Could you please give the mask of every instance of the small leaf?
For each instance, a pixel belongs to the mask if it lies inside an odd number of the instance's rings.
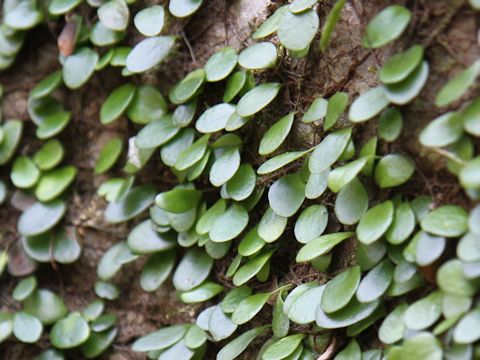
[[[269,204],[275,213],[283,217],[289,217],[295,214],[302,204],[305,198],[305,184],[302,180],[300,174],[297,173],[284,176],[271,185],[268,194]]]
[[[273,250],[265,251],[257,255],[250,260],[239,268],[236,272],[233,278],[233,282],[235,286],[239,286],[243,285],[251,279],[260,272],[265,265],[266,265],[273,254]]]
[[[449,112],[444,114],[430,122],[424,130],[420,133],[419,140],[422,145],[430,147],[441,147],[449,145],[453,143],[459,139],[463,133],[463,127],[462,122],[463,120],[460,114],[456,112]]]
[[[281,154],[270,159],[264,163],[257,169],[257,174],[262,175],[267,174],[277,170],[290,163],[297,160],[302,157],[309,153],[314,148],[304,151],[284,152],[286,153]]]
[[[18,301],[22,301],[26,299],[28,297],[36,290],[37,286],[37,281],[35,277],[34,276],[30,276],[20,281],[14,289],[12,295],[13,298]]]
[[[129,20],[129,9],[125,1],[126,0],[110,0],[98,8],[97,13],[99,19],[104,26],[112,30],[119,31],[124,30],[127,28]]]
[[[164,60],[170,52],[174,44],[175,40],[173,36],[157,36],[144,39],[135,46],[129,54],[126,60],[126,68],[131,72],[136,73],[143,72],[152,68]]]
[[[233,204],[221,215],[217,219],[213,224],[209,232],[210,239],[215,242],[225,242],[233,239],[237,237],[245,228],[247,226],[249,217],[247,211],[242,206],[237,204]]]
[[[273,43],[267,42],[261,42],[248,47],[243,50],[239,53],[238,60],[239,65],[246,69],[253,70],[265,69],[274,67],[276,62],[277,56],[277,51],[276,47]]]
[[[441,291],[436,291],[410,305],[407,309],[404,316],[405,323],[408,328],[415,330],[420,330],[428,328],[436,322],[441,315],[441,307],[443,295]]]
[[[296,257],[296,262],[305,262],[313,260],[319,256],[329,252],[332,248],[341,242],[353,236],[353,233],[349,232],[341,232],[339,233],[334,233],[321,236],[320,237],[309,242],[301,248]]]
[[[416,224],[415,215],[408,202],[404,202],[395,205],[394,215],[392,223],[387,231],[385,235],[386,239],[392,244],[399,244],[404,242],[413,232]]]
[[[86,342],[82,346],[82,352],[84,356],[88,359],[94,358],[102,354],[113,342],[116,336],[117,336],[118,330],[114,328],[100,333],[92,333]]]
[[[100,110],[100,119],[102,124],[109,124],[116,120],[123,114],[130,104],[133,99],[135,95],[136,87],[131,84],[125,84],[118,87],[111,93],[103,104]]]
[[[379,87],[372,88],[355,99],[351,106],[349,110],[348,117],[350,121],[355,123],[362,122],[366,121],[376,116],[384,109],[388,106],[389,102],[385,94],[385,90],[381,86],[377,86]]]
[[[177,187],[172,190],[158,194],[155,199],[155,202],[157,206],[165,211],[172,213],[183,213],[188,211],[197,206],[202,197],[202,193],[199,190]]]
[[[328,282],[321,298],[321,307],[324,312],[329,313],[335,312],[345,307],[354,296],[360,282],[361,271],[359,266],[355,266],[347,269],[341,272]]]
[[[455,342],[459,344],[470,344],[476,342],[480,337],[480,326],[479,328],[480,320],[480,309],[478,307],[466,314],[457,324],[453,333],[453,337]]]
[[[232,47],[226,47],[221,49],[211,56],[206,63],[204,67],[206,77],[206,81],[210,82],[214,82],[219,81],[224,79],[232,72],[235,67],[237,63],[237,53]]]
[[[195,303],[204,302],[214,297],[223,291],[223,287],[213,282],[206,281],[190,291],[186,292],[180,294],[180,298],[183,302],[188,304],[191,303]]]
[[[250,164],[241,164],[234,176],[226,183],[226,190],[228,194],[233,200],[237,201],[241,201],[247,199],[253,192],[255,188],[256,182],[256,176],[255,172],[253,168]]]
[[[323,119],[326,116],[327,112],[328,102],[326,99],[317,97],[314,100],[309,107],[305,112],[302,118],[302,122],[307,123],[309,123]]]
[[[187,17],[191,15],[199,9],[203,2],[203,0],[171,0],[169,3],[169,12],[174,16],[178,18],[182,18]]]
[[[78,50],[73,54],[67,57],[63,66],[63,78],[66,86],[71,89],[78,89],[85,83],[86,83],[93,73],[99,58],[97,53],[89,48],[85,47]]]
[[[285,12],[281,19],[277,34],[282,45],[288,49],[294,51],[301,51],[308,47],[318,31],[319,25],[319,19],[315,10],[308,9],[300,13]]]
[[[68,310],[63,301],[58,295],[48,290],[41,289],[36,291],[23,301],[24,312],[32,315],[46,325],[50,325],[56,322],[66,316],[68,312]]]
[[[62,194],[74,180],[77,173],[77,169],[73,166],[66,166],[59,168],[55,169],[43,174],[35,190],[35,194],[37,198],[41,201],[45,202],[53,200]]]
[[[298,324],[307,324],[311,323],[315,321],[315,310],[320,304],[326,285],[319,285],[321,286],[316,286],[307,290],[298,296],[289,307],[288,314],[289,319]]]
[[[261,139],[258,151],[260,155],[266,155],[271,153],[278,149],[285,140],[291,130],[294,119],[294,113],[291,113],[278,120],[275,124],[270,127]]]
[[[393,203],[389,200],[368,210],[362,218],[361,218],[356,230],[359,241],[365,244],[370,244],[378,240],[387,230],[393,221],[394,211]]]
[[[384,86],[385,97],[391,102],[395,104],[402,105],[406,104],[413,100],[420,93],[427,81],[429,73],[429,66],[427,62],[423,61],[406,79],[400,82],[392,84],[388,84]]]
[[[111,202],[105,210],[104,215],[107,222],[114,223],[118,223],[126,221],[136,216],[148,208],[154,201],[156,190],[152,185],[143,185],[141,186],[135,187],[129,190],[126,195],[117,202]]]
[[[335,205],[335,215],[342,224],[352,225],[358,222],[368,209],[368,195],[366,190],[362,183],[358,179],[354,179],[340,190],[336,198]]]
[[[194,248],[185,254],[176,269],[173,278],[173,283],[176,289],[183,292],[191,290],[201,284],[205,280],[206,280],[213,266],[213,259],[203,250]]]
[[[355,177],[359,174],[366,164],[369,158],[368,157],[364,157],[353,161],[345,165],[336,168],[331,171],[328,177],[328,186],[335,194],[355,179]]]
[[[152,122],[152,121],[161,119],[163,115],[165,115],[167,111],[167,105],[165,100],[160,92],[155,87],[147,85],[142,85],[137,87],[135,94],[126,111],[128,118],[134,122],[140,124],[146,124]],[[173,116],[175,121],[175,112]]]
[[[315,149],[311,155],[309,161],[309,169],[312,174],[317,174],[326,170],[337,161],[345,150],[351,137],[352,128],[345,128],[334,132],[326,136],[319,145],[316,146]]]
[[[400,303],[393,311],[389,313],[380,326],[378,334],[379,338],[383,343],[388,344],[392,344],[396,342],[402,340],[405,328],[404,317],[405,312],[408,306],[406,303]]]
[[[267,348],[262,357],[263,360],[268,360],[285,359],[294,352],[301,343],[305,336],[304,334],[294,334],[296,335],[291,335],[283,338],[275,342]]]
[[[270,35],[277,31],[284,14],[289,10],[289,5],[285,5],[280,7],[269,17],[262,23],[252,35],[252,39],[260,39]]]
[[[476,292],[476,288],[472,282],[467,279],[464,275],[462,267],[462,263],[457,259],[453,259],[446,262],[441,266],[437,272],[436,277],[438,287],[446,293],[455,295],[468,296],[472,296]]]
[[[326,116],[324,124],[324,129],[327,130],[331,129],[337,122],[340,117],[344,112],[348,104],[348,99],[349,99],[347,94],[342,92],[337,92],[329,99],[328,104]]]
[[[421,222],[422,229],[434,235],[446,237],[457,237],[463,235],[467,230],[468,213],[464,209],[458,206],[450,205],[444,205],[428,213],[426,217]]]
[[[210,170],[209,177],[210,183],[215,186],[219,187],[226,183],[234,177],[240,166],[241,159],[239,149],[238,147],[228,147],[216,158]]]
[[[414,171],[414,167],[411,160],[401,155],[395,154],[390,154],[381,158],[375,169],[375,179],[378,185],[382,188],[388,188],[398,186],[404,184],[412,175]]]
[[[244,324],[251,320],[263,307],[267,302],[271,295],[271,293],[258,293],[248,297],[242,301],[241,301],[232,314],[232,321],[239,325]]]
[[[399,136],[402,130],[403,124],[403,119],[401,113],[397,109],[393,108],[387,108],[381,115],[379,119],[378,128],[378,134],[380,138],[388,142],[392,142],[396,140]]]
[[[166,233],[164,234],[156,232],[153,227],[153,222],[150,220],[145,220],[134,227],[130,232],[127,239],[128,245],[132,251],[138,254],[148,254],[168,250],[176,246],[170,233]]]
[[[49,170],[55,167],[60,163],[64,156],[64,149],[61,143],[56,139],[52,139],[47,142],[37,151],[33,157],[33,161],[37,167],[41,170]]]
[[[385,259],[372,269],[361,281],[357,290],[356,294],[356,298],[361,302],[367,303],[376,300],[386,292],[391,282],[393,277],[393,273],[394,269],[392,263],[387,259]]]
[[[134,342],[132,346],[132,350],[136,352],[145,352],[166,349],[173,345],[183,338],[185,334],[188,329],[188,324],[179,324],[162,328],[156,331],[146,335],[138,339]]]
[[[448,105],[457,100],[464,95],[467,90],[474,84],[476,79],[480,73],[480,61],[475,61],[474,63],[451,79],[443,86],[437,94],[435,101],[435,105],[439,107],[443,107]]]
[[[327,226],[328,220],[328,214],[327,210],[324,205],[311,205],[304,210],[300,215],[297,220],[295,224],[294,230],[295,238],[301,243],[305,244],[319,237],[323,233]]]
[[[205,154],[207,148],[210,135],[206,134],[201,137],[185,150],[181,152],[177,159],[175,166],[177,170],[181,171],[185,170],[199,162]]]
[[[255,87],[242,96],[238,103],[236,111],[239,116],[246,117],[251,116],[255,114],[267,106],[271,102],[272,102],[277,95],[281,87],[279,83],[270,82],[259,85]]]
[[[20,312],[16,312],[13,318],[13,333],[21,342],[26,343],[34,343],[38,341],[43,331],[43,326],[41,322],[35,317],[23,311],[18,311]]]
[[[230,342],[226,345],[218,352],[217,356],[217,360],[233,360],[243,353],[243,352],[255,338],[262,334],[269,326],[265,325],[247,331]]]
[[[52,137],[60,133],[67,126],[71,119],[71,113],[62,111],[57,113],[56,113],[46,117],[43,121],[38,127],[36,132],[36,136],[40,139],[47,139]]]
[[[363,46],[366,48],[379,48],[398,38],[403,32],[405,30],[411,19],[411,12],[406,8],[400,5],[392,5],[385,8],[372,19],[367,26],[365,32],[363,39]]]
[[[135,26],[140,33],[146,36],[155,36],[159,34],[162,30],[164,25],[165,12],[163,6],[158,5],[154,5],[143,9],[136,14],[134,18],[134,22]]]
[[[31,159],[25,156],[21,156],[16,158],[12,166],[12,170],[10,176],[12,183],[18,188],[29,188],[35,185],[40,177],[40,172],[35,165]]]
[[[11,159],[15,152],[21,139],[22,134],[23,130],[23,122],[16,120],[9,120],[3,124],[2,128],[4,132],[4,140],[0,144],[0,165],[4,165]]]
[[[461,184],[464,188],[471,189],[475,189],[480,187],[480,157],[476,157],[465,164],[460,171],[459,175],[459,179]]]
[[[337,24],[340,19],[341,13],[345,5],[346,1],[344,0],[337,0],[335,4],[327,16],[321,33],[320,46],[321,51],[324,52],[327,50],[330,40],[332,34]]]
[[[402,52],[396,54],[387,60],[380,70],[379,75],[380,81],[385,84],[397,83],[407,78],[417,67],[420,63],[423,57],[424,51],[423,47],[420,45],[414,45]]]
[[[19,219],[17,226],[18,230],[22,235],[27,236],[37,235],[45,232],[51,229],[61,220],[66,211],[66,206],[64,202],[59,200],[55,200],[48,203],[43,203],[37,202],[22,214]]]
[[[211,315],[209,321],[209,332],[213,337],[215,341],[219,341],[228,338],[236,330],[238,326],[232,322],[230,318],[224,313],[220,306],[216,306]]]
[[[435,261],[441,256],[445,249],[446,243],[446,239],[442,237],[436,237],[424,232],[422,232],[418,240],[416,245],[415,260],[418,265],[424,267],[431,264]]]
[[[379,300],[368,303],[360,303],[354,297],[349,304],[340,310],[334,313],[328,314],[323,311],[321,306],[317,307],[316,316],[316,324],[321,327],[327,329],[333,329],[346,327],[363,320],[370,316],[377,308],[379,304]]]
[[[181,104],[187,102],[193,98],[199,91],[205,80],[205,71],[202,69],[198,69],[193,71],[188,74],[179,82],[171,88],[169,95],[171,102],[175,104]]]

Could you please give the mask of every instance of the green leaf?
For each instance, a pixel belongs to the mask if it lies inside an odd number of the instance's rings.
[[[136,187],[129,190],[126,195],[117,202],[111,202],[105,210],[104,215],[107,222],[112,223],[118,223],[126,221],[133,218],[141,213],[149,207],[154,201],[156,190],[152,185],[144,185]]]
[[[465,262],[474,262],[480,260],[480,249],[477,245],[479,240],[478,234],[473,233],[468,231],[460,240],[457,245],[456,252],[459,259]]]
[[[476,288],[473,283],[464,276],[462,264],[458,259],[453,259],[446,262],[441,266],[437,272],[436,277],[438,287],[446,293],[455,295],[468,296],[472,296],[476,292]]]
[[[474,63],[458,74],[447,82],[440,90],[437,94],[435,101],[435,105],[439,107],[443,107],[448,105],[462,97],[470,87],[474,84],[476,79],[480,73],[480,61],[475,61]]]
[[[244,230],[248,223],[249,217],[248,213],[243,206],[237,204],[233,204],[221,215],[219,216],[213,224],[209,232],[210,239],[215,242],[224,242],[229,241],[237,237]]]
[[[349,342],[347,346],[343,349],[335,356],[334,360],[359,360],[363,359],[361,352],[361,349],[359,345],[355,339],[354,339]]]
[[[305,190],[305,194],[307,199],[315,199],[319,197],[324,193],[327,188],[328,182],[328,176],[330,172],[330,169],[326,169],[325,171],[315,174],[311,174],[309,175]]]
[[[312,205],[303,210],[297,220],[295,224],[294,230],[295,238],[301,243],[305,244],[319,237],[325,230],[327,226],[328,220],[328,213],[326,208],[324,205],[320,205]]]
[[[424,232],[422,232],[416,244],[415,261],[419,266],[423,267],[431,264],[435,261],[441,256],[445,249],[446,243],[446,239],[442,237],[436,237]]]
[[[165,115],[167,111],[167,105],[165,100],[160,92],[152,86],[146,85],[137,86],[137,90],[134,92],[134,96],[129,105],[126,111],[127,116],[134,122],[140,124],[146,124],[152,122],[152,121],[161,119],[163,115]]]
[[[288,8],[290,12],[295,13],[300,13],[308,9],[313,7],[317,2],[319,0],[294,0],[289,6]]]
[[[140,280],[140,284],[143,290],[148,292],[152,292],[158,289],[166,280],[173,270],[175,263],[175,253],[172,249],[164,252],[152,254],[149,258],[142,270]]]
[[[118,119],[126,110],[129,106],[135,95],[136,87],[133,85],[128,83],[118,87],[111,93],[103,104],[100,110],[100,119],[102,124],[109,124]]]
[[[181,104],[186,102],[192,99],[199,91],[201,87],[205,81],[205,71],[202,69],[198,69],[193,71],[188,74],[179,82],[172,87],[170,92],[169,97],[172,103],[177,104]]]
[[[337,0],[335,4],[327,16],[324,25],[322,29],[320,41],[320,48],[322,52],[326,51],[328,47],[332,33],[340,19],[341,13],[345,5],[346,1],[344,0]]]
[[[271,207],[269,207],[264,214],[261,219],[258,225],[258,234],[263,241],[269,243],[273,242],[280,238],[286,228],[288,219],[279,215],[275,213]],[[260,241],[259,245],[263,246]]]
[[[126,60],[126,68],[133,73],[137,73],[146,71],[154,67],[164,60],[170,52],[175,42],[175,38],[172,36],[157,36],[144,39],[135,46],[129,54]]]
[[[37,99],[46,96],[50,95],[53,91],[59,87],[63,80],[62,78],[62,74],[61,70],[57,70],[40,81],[30,92],[30,98]]]
[[[468,214],[462,207],[451,205],[444,205],[428,213],[426,217],[421,222],[422,229],[434,235],[446,237],[458,237],[462,235],[467,231],[468,225]]]
[[[30,158],[26,156],[21,156],[16,158],[12,166],[12,170],[10,176],[12,183],[18,188],[29,188],[35,185],[40,177],[40,172]]]
[[[173,278],[173,283],[176,289],[183,292],[191,290],[201,284],[205,280],[206,280],[213,266],[213,259],[203,250],[194,248],[185,254],[176,269]]]
[[[55,15],[59,15],[64,14],[72,10],[83,1],[79,0],[52,0],[49,5],[48,10],[50,14]]]
[[[398,186],[404,184],[412,175],[414,171],[414,166],[410,160],[402,155],[394,154],[390,154],[381,158],[375,169],[375,179],[378,185],[382,188],[388,188]]]
[[[326,136],[319,145],[316,146],[315,149],[311,155],[309,161],[309,169],[312,174],[317,174],[326,170],[337,161],[345,150],[350,139],[352,130],[351,128],[343,128],[345,129],[338,130]]]
[[[440,318],[441,314],[442,299],[443,295],[441,291],[435,291],[410,305],[407,309],[404,316],[404,320],[407,327],[414,330],[420,330],[428,328],[436,322]]]
[[[461,184],[464,188],[471,189],[475,189],[480,187],[480,157],[477,157],[469,161],[464,165],[460,171],[459,175],[459,179]]]
[[[42,12],[37,9],[37,2],[32,0],[26,0],[24,1],[20,1],[10,2],[8,11],[4,11],[4,23],[10,28],[16,30],[24,30],[29,29],[33,27],[39,23],[43,18]]]
[[[18,301],[22,301],[26,299],[28,297],[36,290],[37,286],[37,281],[35,277],[34,276],[30,276],[20,281],[14,289],[12,295],[13,299],[17,300]]]
[[[333,329],[346,327],[359,322],[370,316],[377,308],[379,304],[378,300],[368,303],[360,303],[354,297],[351,302],[346,306],[340,310],[332,314],[328,314],[323,311],[321,306],[317,307],[316,316],[316,324],[321,327],[327,329]]]
[[[232,179],[239,167],[241,161],[240,156],[240,152],[238,147],[228,147],[223,149],[224,150],[215,160],[210,170],[209,179],[211,184],[218,187],[221,186],[231,179]]]
[[[232,47],[226,47],[221,49],[211,56],[206,63],[204,67],[206,77],[206,81],[210,82],[214,82],[219,81],[224,79],[232,72],[235,67],[237,63],[237,53]]]
[[[348,117],[350,121],[355,123],[362,122],[366,121],[376,116],[384,109],[388,106],[389,102],[385,94],[384,88],[380,86],[370,89],[355,99],[351,106],[349,110]]]
[[[403,125],[403,119],[401,113],[397,109],[393,108],[387,108],[381,115],[379,119],[378,128],[378,134],[380,138],[388,142],[393,142],[398,138],[401,133]]]
[[[286,313],[284,313],[283,308],[284,306],[283,293],[281,290],[277,296],[277,297],[272,313],[272,330],[274,337],[280,338],[284,337],[288,334],[290,326],[290,321]]]
[[[269,325],[265,325],[247,331],[230,342],[226,345],[218,352],[217,356],[217,360],[233,360],[239,356],[249,345],[253,340],[265,332]]]
[[[387,84],[397,83],[406,79],[419,65],[423,58],[424,50],[421,45],[414,45],[404,51],[396,54],[388,59],[379,71],[379,78],[382,83]]]
[[[342,224],[349,225],[353,225],[359,221],[368,209],[368,195],[366,190],[362,183],[357,179],[354,179],[343,187],[339,192],[336,198],[334,211],[337,218]]]
[[[285,5],[280,7],[269,17],[262,23],[252,35],[252,39],[260,39],[270,35],[277,31],[284,14],[289,10],[287,5]]]
[[[140,33],[146,36],[155,36],[159,34],[162,30],[164,25],[165,12],[163,6],[158,5],[154,5],[143,9],[136,14],[134,18],[134,22],[135,26]]]
[[[12,314],[5,312],[0,312],[0,343],[1,343],[10,336],[13,330],[13,318]]]
[[[419,140],[422,145],[430,147],[441,147],[449,145],[453,143],[459,139],[463,133],[463,120],[461,114],[456,112],[449,112],[444,114],[430,122],[424,130],[420,133]]]
[[[480,308],[477,307],[465,315],[461,319],[456,326],[453,333],[453,338],[456,343],[461,344],[470,344],[476,342],[480,337],[480,326],[479,328],[480,320]]]
[[[62,218],[66,211],[66,206],[64,202],[60,200],[55,200],[48,203],[43,203],[37,202],[22,214],[19,219],[17,226],[18,231],[25,236],[31,236],[43,233],[54,227]]]
[[[88,322],[93,321],[99,317],[103,312],[105,308],[105,305],[103,301],[99,299],[95,299],[83,309],[82,315]]]
[[[278,149],[285,140],[289,133],[292,127],[294,119],[295,113],[291,113],[283,117],[270,127],[261,139],[258,152],[262,155],[266,155],[271,153]]]
[[[331,129],[337,122],[340,117],[344,112],[348,104],[348,99],[349,99],[347,94],[342,92],[337,92],[329,99],[328,104],[326,116],[324,125],[324,129],[327,130]]]
[[[176,245],[171,234],[167,233],[165,234],[159,233],[154,230],[153,223],[151,220],[145,220],[134,227],[129,234],[127,240],[128,245],[133,252],[140,254],[148,254],[171,249]]]
[[[99,58],[97,53],[93,50],[84,46],[78,50],[73,54],[67,57],[63,66],[63,78],[66,86],[71,89],[77,89],[87,82],[92,75]]]
[[[103,281],[96,281],[94,285],[94,290],[96,295],[101,298],[103,299],[110,300],[115,300],[119,297],[120,293],[120,292],[119,288],[115,285],[111,283]]]
[[[209,133],[201,137],[185,150],[181,152],[177,159],[175,166],[177,170],[181,171],[185,170],[199,162],[205,154],[207,149],[208,143],[210,137]]]
[[[191,146],[194,140],[195,132],[192,128],[186,128],[181,130],[177,135],[161,148],[161,153],[160,151],[161,158],[164,164],[172,167],[175,165],[180,153],[186,149]]]
[[[316,10],[308,9],[300,13],[285,12],[280,22],[277,34],[282,45],[288,49],[294,51],[301,51],[308,47],[314,38],[319,28],[319,20]]]
[[[236,110],[237,114],[243,117],[251,116],[255,114],[267,106],[271,102],[272,102],[277,95],[281,87],[282,86],[278,83],[269,82],[271,83],[264,83],[255,87],[244,95],[242,97],[239,101]]]
[[[356,230],[358,239],[361,242],[368,245],[376,241],[382,237],[388,229],[393,221],[394,211],[394,207],[392,201],[388,200],[368,210],[362,218],[361,218]]]
[[[77,171],[76,167],[70,166],[65,166],[63,167],[49,171],[42,176],[35,190],[35,194],[38,199],[45,202],[50,201],[56,198],[65,191],[66,188],[74,181]]]
[[[268,360],[285,359],[294,352],[301,343],[305,336],[304,334],[294,334],[296,335],[291,335],[283,338],[275,342],[267,348],[262,357],[263,360]]]
[[[316,97],[305,112],[302,118],[302,122],[307,123],[309,123],[323,119],[326,115],[327,114],[328,102],[325,98]]]
[[[385,259],[372,269],[368,273],[361,281],[357,290],[356,295],[357,300],[364,303],[370,302],[375,300],[382,296],[387,290],[393,278],[394,268],[391,262],[387,259]]]
[[[314,148],[304,151],[300,151],[286,152],[274,157],[270,159],[264,163],[257,169],[257,174],[262,175],[267,174],[277,170],[290,163],[297,160],[302,157],[309,153]]]
[[[258,293],[248,297],[240,302],[232,314],[232,320],[235,324],[240,325],[244,324],[250,321],[263,307],[267,302],[271,295],[271,293]]]
[[[255,254],[259,252],[266,244],[265,240],[260,237],[258,231],[258,225],[250,230],[248,232],[244,237],[239,244],[238,249],[238,254],[242,256],[250,256]],[[273,211],[270,212],[273,213]]]
[[[337,275],[331,280],[328,282],[321,298],[321,307],[324,312],[329,313],[335,312],[345,307],[354,296],[360,282],[361,272],[359,266],[354,266],[343,271]]]
[[[242,287],[237,287],[230,291],[219,304],[224,313],[232,313],[240,302],[246,298],[251,295],[252,291],[248,286],[240,286]]]
[[[335,194],[339,191],[344,187],[354,180],[364,167],[369,159],[367,156],[362,158],[358,159],[344,165],[336,168],[331,171],[328,177],[328,186]]]
[[[24,343],[34,343],[38,341],[43,331],[43,326],[41,322],[35,317],[23,311],[20,311],[15,313],[13,317],[13,333],[17,339]]]
[[[407,309],[408,305],[405,303],[401,303],[400,305],[396,306],[394,310],[388,314],[382,323],[379,329],[378,334],[379,338],[383,343],[388,344],[392,344],[401,340],[403,336],[405,330],[404,315]]]
[[[239,268],[236,272],[233,278],[233,282],[235,286],[242,286],[260,272],[265,265],[266,265],[273,254],[274,250],[268,250],[270,251],[265,251],[257,255],[250,260]]]
[[[363,46],[366,48],[379,48],[398,38],[403,32],[405,30],[411,19],[411,12],[403,6],[399,5],[392,5],[385,8],[372,19],[367,25],[363,39]]]
[[[469,104],[462,114],[463,118],[463,122],[465,131],[475,136],[480,136],[480,100],[478,98]]]
[[[36,291],[30,296],[24,300],[23,305],[24,311],[32,315],[46,325],[51,325],[68,314],[68,310],[63,301],[58,295],[48,290],[41,289]]]
[[[241,164],[234,176],[226,183],[226,191],[231,198],[236,201],[241,201],[247,199],[253,192],[255,188],[256,182],[256,176],[255,172],[253,168],[250,164]]]
[[[54,136],[58,134],[67,126],[71,119],[71,113],[62,111],[51,115],[45,118],[43,122],[39,125],[36,132],[36,136],[40,139],[47,139]]]
[[[197,206],[202,197],[202,193],[198,190],[186,188],[177,187],[172,190],[158,194],[155,199],[155,202],[158,207],[168,212],[173,213],[183,213],[188,211]]]
[[[113,342],[116,336],[117,336],[118,330],[114,328],[100,333],[92,333],[86,342],[82,346],[82,352],[85,357],[89,359],[97,357],[103,353]]]
[[[103,25],[101,21],[97,21],[93,26],[90,32],[89,38],[91,42],[95,45],[100,47],[112,45],[117,43],[121,41],[125,36],[125,31],[115,31],[110,29]],[[114,54],[114,50],[112,47],[111,51],[107,51],[101,59],[97,63],[94,69],[98,71],[109,65],[109,64]]]
[[[296,258],[296,262],[304,262],[311,261],[319,256],[329,252],[331,249],[341,242],[353,236],[353,233],[349,232],[341,232],[337,233],[333,233],[321,236],[320,237],[309,242],[301,248],[297,254]]]
[[[98,8],[97,13],[99,19],[104,26],[112,30],[119,31],[124,30],[127,28],[129,20],[130,12],[125,0],[109,0],[103,4]]]
[[[114,276],[120,269],[123,264],[136,260],[139,255],[133,254],[126,242],[122,241],[111,246],[104,254],[97,267],[97,274],[100,279],[104,280],[108,280]]]
[[[402,105],[406,104],[413,100],[420,93],[427,81],[429,73],[429,66],[427,62],[423,61],[407,78],[400,82],[392,84],[385,85],[384,90],[386,98],[391,102],[395,104]]]
[[[288,311],[288,315],[289,319],[297,324],[307,324],[311,323],[315,321],[315,313],[316,309],[320,304],[326,285],[320,285],[309,289],[304,292],[297,297],[295,299],[290,306]]]
[[[427,332],[422,332],[417,335],[405,341],[400,351],[399,359],[424,360],[440,360],[443,358],[441,345],[437,338],[436,338],[431,334]]]
[[[270,206],[276,214],[287,218],[295,214],[301,206],[305,198],[305,185],[299,173],[291,174],[284,176],[273,183],[268,192],[268,198]]]
[[[230,117],[235,111],[235,106],[230,104],[224,103],[220,103],[209,108],[203,112],[201,116],[197,119],[195,127],[199,132],[204,133],[211,133],[219,131],[224,129]]]
[[[244,71],[237,71],[232,75],[228,78],[223,97],[223,102],[227,103],[233,100],[240,92],[244,87],[246,83],[248,74]]]
[[[415,215],[408,202],[404,202],[395,205],[394,215],[392,223],[385,235],[386,239],[392,244],[399,244],[404,242],[413,232],[416,224]]]
[[[237,325],[233,323],[229,317],[224,313],[220,306],[216,306],[211,315],[209,321],[209,331],[215,341],[219,341],[227,338],[237,329]]]
[[[117,318],[115,315],[111,314],[106,314],[100,316],[94,320],[91,324],[91,330],[97,333],[102,332],[111,328],[115,325]]]
[[[180,129],[176,127],[170,114],[162,116],[159,120],[155,120],[149,123],[139,131],[136,137],[135,142],[136,146],[141,149],[150,149],[155,148],[162,145],[166,143],[170,140],[178,133]]]
[[[94,171],[98,174],[103,173],[109,170],[115,163],[121,154],[123,149],[123,143],[121,139],[117,138],[113,138],[107,142],[103,147],[96,162]]]
[[[180,18],[187,17],[191,15],[199,9],[203,2],[203,0],[171,0],[169,3],[169,12],[174,16]]]
[[[52,139],[47,142],[35,153],[33,157],[33,161],[37,167],[41,170],[49,170],[53,168],[60,163],[64,156],[64,149],[61,143],[56,139]]]
[[[4,132],[4,140],[0,144],[0,165],[4,165],[11,159],[15,152],[20,142],[23,130],[23,122],[16,120],[9,120],[3,124],[2,128]]]
[[[238,64],[246,69],[253,70],[266,69],[274,67],[276,63],[277,57],[277,48],[273,43],[269,42],[261,42],[248,47],[241,51],[238,57]]]
[[[184,340],[187,347],[191,349],[196,349],[204,345],[207,340],[207,336],[206,332],[198,327],[198,326],[194,324],[189,327],[189,328],[186,334],[185,335]]]
[[[213,282],[205,281],[204,283],[188,292],[183,292],[185,293],[180,294],[180,299],[185,303],[195,303],[204,302],[212,298],[218,294],[223,291],[223,287]]]
[[[145,352],[157,350],[161,350],[166,349],[173,345],[183,338],[185,334],[188,329],[188,324],[179,324],[162,328],[156,331],[139,338],[132,345],[132,350],[136,352]]]

